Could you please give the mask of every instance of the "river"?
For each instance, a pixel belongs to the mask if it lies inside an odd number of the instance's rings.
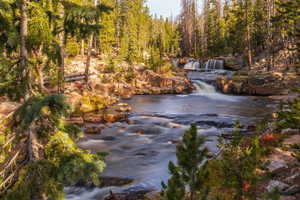
[[[192,80],[196,89],[192,94],[184,95],[154,95],[136,96],[126,102],[132,106],[133,110],[127,123],[117,123],[111,124],[99,135],[90,135],[79,142],[79,146],[85,149],[89,149],[93,152],[108,152],[109,154],[106,158],[107,166],[102,176],[107,177],[129,178],[133,180],[131,184],[121,187],[88,188],[80,187],[72,187],[66,188],[67,199],[78,200],[91,200],[95,199],[100,200],[111,190],[115,192],[119,192],[139,190],[159,190],[161,186],[161,181],[167,181],[169,176],[167,167],[169,161],[175,161],[175,151],[176,145],[185,131],[192,122],[198,125],[198,134],[206,138],[206,145],[212,153],[216,154],[218,151],[218,136],[222,134],[230,134],[237,119],[246,125],[245,130],[252,123],[265,117],[272,109],[272,104],[265,98],[246,96],[232,96],[220,94],[215,90],[214,86],[207,83],[212,81],[217,76],[213,73],[190,73],[189,76]]]

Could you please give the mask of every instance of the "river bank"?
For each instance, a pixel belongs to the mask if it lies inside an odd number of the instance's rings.
[[[114,194],[119,194],[129,199],[136,199],[135,194],[160,190],[160,186],[161,181],[167,181],[169,176],[167,166],[170,160],[175,161],[175,149],[182,136],[191,123],[196,123],[198,127],[198,134],[206,137],[206,146],[209,147],[211,157],[219,152],[218,143],[218,136],[223,135],[230,135],[237,119],[244,125],[242,132],[246,135],[251,134],[254,128],[255,122],[264,118],[272,112],[274,105],[268,98],[224,95],[217,92],[214,87],[201,80],[210,78],[218,74],[214,73],[189,73],[189,77],[193,82],[195,90],[191,94],[177,95],[139,95],[125,101],[132,109],[127,120],[119,122],[106,124],[102,130],[96,134],[89,134],[78,143],[80,147],[96,152],[101,152],[105,150],[109,153],[106,159],[107,167],[102,176],[120,180],[127,179],[133,180],[131,182],[121,186],[117,184],[105,187],[93,187],[88,189],[84,187],[67,188],[68,194],[68,199],[102,199],[109,196],[109,191],[112,190]]]
[[[188,73],[188,79],[181,71],[170,74],[157,74],[146,69],[141,69],[131,72],[125,72],[121,75],[115,72],[106,72],[106,66],[99,66],[96,61],[90,79],[90,91],[85,90],[83,83],[78,80],[67,83],[65,92],[73,109],[69,122],[77,124],[84,130],[85,136],[77,143],[80,147],[95,153],[108,152],[106,159],[107,167],[101,176],[102,184],[98,186],[82,183],[66,188],[67,198],[72,200],[81,199],[101,199],[110,198],[110,191],[120,195],[129,200],[142,199],[149,193],[160,190],[160,181],[166,181],[169,177],[167,166],[169,161],[176,161],[175,150],[177,145],[180,141],[182,136],[192,122],[198,125],[198,134],[206,137],[206,145],[210,151],[210,157],[219,153],[218,137],[222,135],[230,137],[236,121],[239,120],[243,126],[242,132],[245,136],[253,134],[257,122],[269,116],[276,106],[275,97],[233,96],[219,93],[214,86],[220,72],[196,72]],[[134,78],[126,83],[126,77],[131,74]],[[70,71],[70,73],[79,73],[82,71]],[[94,71],[97,65],[101,70]],[[137,88],[139,82],[145,82]],[[117,76],[122,77],[115,82]],[[139,93],[144,88],[146,92]],[[148,94],[135,96],[135,94]]]

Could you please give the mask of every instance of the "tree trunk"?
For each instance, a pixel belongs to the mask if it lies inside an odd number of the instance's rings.
[[[22,72],[22,78],[24,79],[28,79],[29,75],[28,64],[28,51],[26,46],[26,42],[28,34],[28,19],[26,11],[27,11],[27,0],[21,0],[20,9],[21,14],[21,18],[20,25],[21,23],[20,32],[20,56],[20,65]],[[30,81],[27,80],[26,83],[27,84],[26,89],[28,90],[30,87]],[[29,97],[28,91],[24,98],[25,98],[26,101]]]
[[[28,133],[29,131],[28,136],[28,161],[30,162],[34,162],[39,159],[37,143],[37,141],[34,131],[35,131],[33,127],[32,128],[32,124],[29,128]]]
[[[246,21],[246,30],[247,46],[248,62],[249,67],[249,71],[251,70],[252,62],[252,55],[251,40],[250,31],[249,14],[249,4],[248,0],[246,0],[245,11],[246,9],[246,17],[245,15]]]
[[[85,74],[85,80],[86,86],[88,85],[89,77],[90,66],[91,60],[91,53],[93,41],[93,35],[91,35],[89,40],[88,42],[87,57],[86,63]]]
[[[59,35],[60,39],[60,57],[61,55],[60,61],[61,61],[59,65],[58,74],[58,93],[64,93],[64,77],[65,59],[65,53],[66,39],[67,39],[66,35],[64,31],[61,31],[63,32]],[[64,18],[64,7],[61,11],[60,16],[62,18]]]
[[[91,52],[93,45],[94,38],[94,34],[92,34],[89,39],[88,43],[87,56],[86,64],[85,73],[85,80],[86,86],[88,86],[89,76],[90,67],[91,57]],[[94,0],[94,6],[97,7],[98,5],[98,0]]]
[[[84,48],[85,44],[84,40],[81,40],[81,43],[80,52],[82,59],[84,56],[84,50],[85,52]]]

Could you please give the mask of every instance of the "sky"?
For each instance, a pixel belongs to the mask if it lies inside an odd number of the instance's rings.
[[[147,5],[149,6],[150,10],[153,15],[156,14],[159,16],[161,15],[165,17],[169,17],[173,15],[173,17],[177,16],[180,12],[180,0],[147,0]]]

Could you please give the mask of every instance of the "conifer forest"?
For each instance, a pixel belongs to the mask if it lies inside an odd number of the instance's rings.
[[[156,1],[164,8],[177,6],[179,11],[172,10],[168,16],[153,12],[155,0],[0,0],[0,200],[300,200],[300,0],[166,0]]]

